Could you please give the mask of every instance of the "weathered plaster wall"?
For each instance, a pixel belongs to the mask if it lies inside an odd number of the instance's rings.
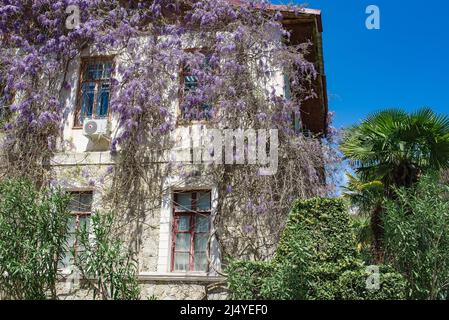
[[[208,273],[171,273],[169,269],[171,256],[171,252],[172,194],[172,187],[176,186],[177,191],[181,188],[213,187],[200,180],[195,184],[183,185],[178,177],[167,177],[164,184],[166,192],[162,195],[162,199],[148,199],[145,210],[139,215],[134,217],[122,216],[121,212],[117,212],[118,218],[123,220],[123,227],[118,234],[136,254],[138,264],[139,278],[142,294],[142,299],[154,298],[159,299],[203,299],[206,295],[206,285],[224,280],[212,270]],[[93,214],[100,214],[110,208],[108,195],[111,190],[112,178],[110,171],[115,161],[108,152],[90,152],[88,153],[78,153],[60,154],[53,159],[53,168],[57,184],[68,190],[93,190]],[[87,290],[74,285],[70,286],[70,278],[62,280],[58,287],[61,294],[60,299],[89,299],[93,297]],[[217,242],[213,239],[211,245],[212,249],[211,256],[215,268],[220,270],[220,255]],[[211,295],[209,298],[218,298],[223,296]],[[69,270],[64,271],[68,276]],[[213,202],[218,200],[213,198]]]

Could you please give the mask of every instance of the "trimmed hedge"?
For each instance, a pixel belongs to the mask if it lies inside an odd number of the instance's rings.
[[[406,299],[406,294],[407,286],[403,276],[390,267],[384,266],[380,266],[380,290],[370,290],[366,289],[366,281],[370,274],[363,268],[359,268],[355,270],[347,271],[340,276],[338,281],[338,285],[341,299],[346,300],[401,300]]]
[[[369,275],[366,271],[366,267],[358,257],[355,238],[345,204],[342,199],[315,198],[307,200],[297,200],[294,204],[285,229],[281,237],[275,258],[270,262],[233,261],[227,269],[228,277],[228,285],[233,299],[293,299],[304,300],[361,299],[403,299],[406,285],[403,277],[384,266],[380,266],[380,290],[366,290],[366,281]]]
[[[231,292],[232,298],[242,300],[252,300],[265,299],[262,288],[266,279],[270,277],[275,271],[275,267],[271,262],[255,261],[233,261],[227,269],[227,272],[233,276],[228,277],[228,286]]]
[[[355,244],[355,236],[350,230],[350,220],[345,203],[340,199],[315,198],[307,200],[296,200],[294,204],[284,231],[280,240],[276,256],[277,260],[287,257],[294,253],[295,249],[292,245],[292,239],[299,240],[309,238],[314,242],[312,246],[315,260],[324,262],[335,261],[356,254]]]

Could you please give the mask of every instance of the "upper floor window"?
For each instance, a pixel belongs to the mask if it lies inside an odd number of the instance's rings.
[[[212,114],[212,106],[206,101],[204,101],[204,96],[197,91],[201,83],[198,76],[191,69],[188,65],[183,65],[181,70],[180,79],[180,101],[181,117],[183,121],[207,120],[211,118]],[[209,63],[210,56],[206,54],[202,66],[203,70],[207,69],[211,70],[211,67]]]
[[[175,272],[198,271],[208,272],[208,264],[207,253],[209,244],[208,242],[210,231],[211,191],[189,191],[187,192],[175,192],[174,197],[174,214],[172,252],[172,263],[171,270]]]
[[[293,111],[291,114],[291,126],[293,130],[297,133],[301,132],[301,126],[302,128],[301,121],[300,112],[300,108],[298,105],[298,109]],[[289,75],[286,73],[284,73],[284,96],[286,100],[291,100],[292,98],[291,80]]]
[[[0,82],[0,124],[1,124],[8,120],[9,116],[10,116],[9,105],[10,104],[12,99],[9,97],[5,91],[5,87],[6,87],[4,83]]]
[[[3,92],[4,91],[0,83],[0,122],[4,120],[6,113],[6,100],[4,95]]]
[[[78,243],[76,235],[78,231],[85,227],[88,229],[90,224],[90,219],[92,211],[93,193],[92,191],[75,191],[71,192],[71,201],[69,205],[69,209],[71,213],[71,217],[69,223],[69,231],[67,243],[67,250],[61,262],[64,268],[74,263],[74,261],[79,253],[83,251],[83,248]]]
[[[110,93],[112,66],[112,58],[107,57],[105,58],[88,58],[82,60],[80,73],[79,92],[76,114],[75,115],[75,126],[79,127],[83,125],[83,121],[87,118],[106,118],[109,114]]]

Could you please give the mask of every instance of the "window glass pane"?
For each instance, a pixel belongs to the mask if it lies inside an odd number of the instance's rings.
[[[195,232],[208,232],[209,230],[209,216],[205,216],[197,215],[196,219],[195,228]]]
[[[205,55],[203,68],[206,70],[210,70],[212,69],[211,65],[210,61],[211,62],[212,55],[209,53]]]
[[[85,118],[88,117],[86,118],[92,117],[94,101],[95,91],[95,83],[83,83],[82,88],[82,94],[81,92],[82,97],[81,106],[80,123],[82,124]]]
[[[195,236],[194,245],[194,249],[195,253],[200,252],[206,252],[207,250],[207,246],[209,235],[210,234],[196,234]]]
[[[188,232],[190,229],[190,217],[188,216],[180,216],[178,219],[178,231],[181,232]]]
[[[175,253],[174,260],[174,271],[189,271],[189,253]]]
[[[99,62],[93,62],[95,63],[90,63],[87,65],[84,77],[87,80],[100,80],[103,74],[103,70],[104,64]]]
[[[76,241],[76,231],[75,228],[73,232],[69,232],[66,239],[67,239],[67,244],[66,253],[68,253],[71,255],[72,252],[74,248]]]
[[[96,64],[88,64],[86,68],[85,74],[84,77],[87,80],[94,80],[96,77]]]
[[[63,269],[68,267],[74,263],[74,259],[73,257],[72,250],[68,250],[63,255],[61,260],[59,261],[58,266],[59,269]],[[70,248],[72,249],[74,247]]]
[[[90,213],[92,209],[92,199],[93,195],[92,192],[72,192],[71,194],[72,198],[70,203],[69,206],[69,210],[73,212],[83,212]]]
[[[4,86],[0,84],[0,120],[2,120],[7,114],[7,104],[8,100],[4,92]]]
[[[80,211],[83,212],[91,212],[92,208],[93,196],[92,192],[85,192],[80,194]]]
[[[112,63],[110,62],[106,62],[104,63],[103,64],[103,73],[102,78],[105,79],[110,79],[112,70]]]
[[[195,252],[194,261],[194,271],[207,271],[207,257],[205,252]]]
[[[294,128],[295,132],[299,133],[301,130],[301,121],[300,114],[298,112],[294,112],[293,115]]]
[[[5,86],[4,82],[2,78],[0,78],[0,106],[2,106],[5,101],[4,98],[4,94]]]
[[[75,216],[74,216],[69,219],[68,229],[67,242],[67,246],[66,251],[70,253],[74,247],[76,241],[77,221],[76,222],[77,217]]]
[[[69,220],[68,225],[68,234],[66,240],[66,245],[64,254],[60,262],[58,267],[61,268],[65,268],[72,264],[74,260],[72,252],[75,245],[76,233],[76,221],[77,217],[76,216],[72,216]]]
[[[190,120],[192,118],[191,111],[187,106],[182,106],[181,109],[181,113],[182,119],[186,120]]]
[[[188,75],[184,77],[184,88],[185,92],[187,92],[195,90],[198,86],[198,79],[196,76],[190,75]]]
[[[86,230],[89,230],[90,226],[90,216],[80,216],[79,219],[79,230],[83,230],[83,228],[86,228]]]
[[[210,211],[211,207],[210,199],[210,192],[198,192],[197,195],[197,206],[198,210],[205,211]]]
[[[111,76],[112,66],[112,62],[104,62],[98,61],[100,62],[93,62],[88,64],[85,71],[84,75],[84,79],[87,80],[94,80],[109,79]]]
[[[178,251],[185,251],[190,252],[190,239],[191,235],[188,233],[178,233],[176,236],[176,245],[175,250]]]
[[[74,212],[79,212],[80,210],[80,194],[78,193],[71,193],[71,200],[69,206],[69,211]]]
[[[110,91],[110,85],[106,83],[105,83],[101,85],[100,92],[98,93],[97,114],[98,117],[106,117],[108,114],[109,101]]]
[[[176,198],[176,210],[179,211],[188,211],[192,209],[191,205],[192,199],[192,193],[178,193],[175,198]]]
[[[212,118],[213,114],[212,108],[209,104],[205,103],[198,103],[198,105],[181,105],[181,115],[183,119],[188,120],[207,120]],[[189,94],[197,89],[199,85],[199,80],[197,75],[193,74],[192,70],[188,66],[184,66],[183,74],[184,86],[183,90],[185,94]],[[205,52],[204,57],[204,61],[201,67],[202,70],[211,70],[212,68],[210,63],[211,55]]]
[[[84,230],[84,227],[89,233],[90,227],[90,216],[80,216],[79,219],[79,225],[78,230],[80,231]],[[77,249],[77,253],[79,253],[85,251],[84,246],[82,246],[78,241]]]
[[[200,106],[198,110],[199,111],[197,117],[198,115],[199,119],[211,119],[212,117],[212,108],[211,106],[207,104],[204,104]]]
[[[291,98],[291,89],[290,78],[288,74],[284,73],[284,95],[285,99],[290,100]]]

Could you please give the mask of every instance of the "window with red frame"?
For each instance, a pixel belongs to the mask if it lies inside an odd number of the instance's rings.
[[[67,250],[61,262],[63,268],[73,264],[78,253],[82,252],[83,248],[80,247],[77,241],[76,236],[77,232],[83,228],[89,228],[92,209],[93,195],[93,191],[70,191],[71,201],[69,205],[69,209],[71,213],[71,217],[69,223],[67,243]]]
[[[210,230],[211,191],[183,191],[174,193],[174,218],[172,239],[172,259],[171,272],[182,272],[207,271],[209,270],[207,255]]]

